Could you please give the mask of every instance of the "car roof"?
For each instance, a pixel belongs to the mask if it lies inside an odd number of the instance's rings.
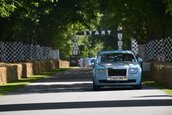
[[[104,53],[126,53],[133,54],[133,52],[129,50],[106,50],[102,51],[99,51],[98,55]]]

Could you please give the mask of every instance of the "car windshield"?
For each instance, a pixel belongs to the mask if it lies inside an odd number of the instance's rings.
[[[101,55],[101,62],[104,63],[112,63],[116,62],[125,61],[136,62],[136,61],[133,55],[128,53],[105,53]]]

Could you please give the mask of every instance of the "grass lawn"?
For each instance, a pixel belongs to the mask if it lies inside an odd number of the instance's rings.
[[[163,85],[159,83],[158,83],[151,78],[150,75],[146,74],[144,75],[143,76],[143,81],[144,85],[151,86],[152,87],[156,87],[162,90],[167,94],[170,96],[172,96],[172,89],[168,88]]]
[[[25,86],[28,84],[37,80],[49,77],[57,73],[67,70],[69,68],[62,68],[60,69],[56,69],[50,72],[44,72],[38,75],[34,75],[27,78],[23,78],[17,81],[8,83],[2,86],[0,86],[0,95],[4,95],[12,91],[16,90]]]

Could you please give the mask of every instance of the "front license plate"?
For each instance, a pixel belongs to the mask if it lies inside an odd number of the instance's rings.
[[[110,76],[106,79],[109,80],[128,80],[128,77],[126,76]]]

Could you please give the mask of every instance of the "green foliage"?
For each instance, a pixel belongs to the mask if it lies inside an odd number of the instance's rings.
[[[86,27],[88,28],[92,27],[90,25],[94,23],[97,18],[98,4],[98,0],[90,0],[92,1],[84,0],[80,1],[76,0],[41,0],[37,1],[33,0],[26,1],[28,0],[1,0],[0,3],[0,21],[1,27],[4,29],[0,30],[0,35],[1,41],[21,41],[26,43],[41,44],[39,45],[49,46],[60,49],[60,52],[67,56],[67,55],[71,54],[71,49],[72,49],[71,45],[71,40],[77,31],[82,31],[80,30]]]
[[[109,25],[114,25],[114,27],[117,25],[122,25],[123,27],[123,33],[128,36],[128,38],[134,37],[135,38],[141,43],[154,39],[158,39],[166,37],[171,35],[172,28],[169,27],[172,25],[171,18],[170,16],[165,14],[165,6],[162,0],[137,0],[139,1],[131,0],[118,0],[104,1],[102,0],[101,4],[102,12],[109,16],[108,18],[109,22],[108,21]],[[172,0],[167,0],[170,1]],[[106,19],[105,22],[106,24]]]
[[[94,37],[86,36],[80,36],[76,37],[78,38],[78,43],[80,52],[80,56],[83,57],[93,57],[97,56],[97,52],[103,49],[104,49],[104,42],[103,42],[98,39]]]
[[[12,12],[15,12],[13,11],[17,8],[16,7],[14,3],[15,3],[14,0],[0,0],[0,17],[9,17],[10,16]]]
[[[172,15],[172,0],[163,0],[166,8],[166,13],[170,13],[168,14]]]

